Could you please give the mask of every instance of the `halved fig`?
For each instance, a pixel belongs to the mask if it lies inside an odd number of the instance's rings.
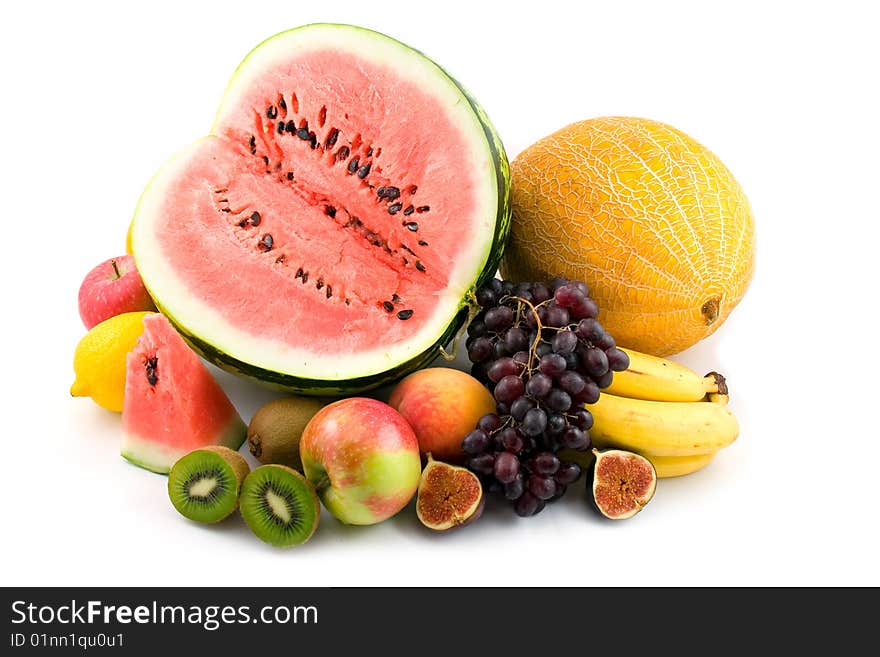
[[[483,511],[484,499],[481,483],[475,474],[465,468],[437,461],[428,453],[428,461],[422,473],[418,490],[416,508],[417,515],[422,524],[435,531],[444,531],[470,523],[479,518]]]
[[[650,461],[643,456],[623,450],[613,449],[602,451],[594,449],[595,461],[590,471],[590,481],[588,487],[588,494],[593,504],[602,515],[613,520],[620,520],[630,518],[638,513],[653,497],[656,487],[657,475],[654,467]]]

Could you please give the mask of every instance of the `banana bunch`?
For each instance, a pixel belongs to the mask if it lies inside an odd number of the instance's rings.
[[[648,458],[654,465],[659,477],[673,477],[688,474],[698,470],[710,462],[718,450],[730,445],[737,437],[739,429],[737,419],[727,406],[729,397],[724,377],[714,372],[704,377],[686,367],[668,360],[625,349],[630,358],[630,367],[625,371],[614,374],[612,385],[603,391],[597,403],[589,407],[594,419],[590,434],[593,444],[600,449],[612,447],[636,452]]]

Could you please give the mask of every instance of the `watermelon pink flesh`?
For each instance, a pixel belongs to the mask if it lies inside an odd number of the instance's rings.
[[[246,427],[227,396],[198,357],[186,344],[164,316],[152,313],[144,318],[144,331],[133,350],[128,354],[122,423],[123,433],[122,456],[139,466],[158,472],[167,473],[176,460],[192,450],[209,445],[223,445],[237,450],[245,439]]]
[[[480,151],[473,146],[475,130],[482,131],[476,118],[463,127],[454,100],[391,64],[368,56],[382,47],[364,49],[364,56],[323,44],[272,49],[271,42],[254,52],[266,49],[254,75],[248,75],[247,59],[233,80],[211,136],[201,139],[165,168],[145,196],[135,224],[135,251],[142,274],[159,304],[185,332],[249,364],[318,379],[348,378],[354,362],[364,375],[411,358],[433,345],[457,311],[461,300],[481,270],[492,242],[497,200],[496,179],[483,133]]]

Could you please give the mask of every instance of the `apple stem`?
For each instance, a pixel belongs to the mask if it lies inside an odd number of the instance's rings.
[[[113,268],[115,275],[114,281],[120,278],[121,278],[121,274],[118,268],[117,263],[115,259],[111,259],[111,264]]]

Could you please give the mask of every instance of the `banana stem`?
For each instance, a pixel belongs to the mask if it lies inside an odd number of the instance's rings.
[[[725,378],[722,374],[713,371],[704,376],[704,380],[705,392],[708,394],[717,393],[723,395],[728,395],[729,393]]]

